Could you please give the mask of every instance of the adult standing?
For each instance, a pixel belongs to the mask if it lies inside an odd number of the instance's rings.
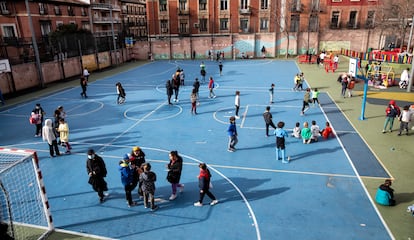
[[[222,76],[223,64],[221,60],[220,59],[219,63],[218,67],[219,65],[219,70],[220,76]]]
[[[269,126],[272,126],[275,130],[276,128],[276,127],[273,122],[272,119],[272,114],[270,112],[270,106],[267,106],[265,112],[263,113],[263,117],[265,122],[266,128],[266,137],[270,136],[269,135]]]
[[[45,141],[48,143],[49,147],[49,152],[51,157],[59,156],[60,154],[57,143],[57,139],[55,135],[55,131],[53,128],[51,119],[46,119],[45,124],[45,125],[42,130],[43,141]],[[55,154],[56,152],[56,156]]]
[[[92,185],[93,189],[98,193],[100,203],[104,203],[104,196],[105,198],[104,191],[108,190],[106,181],[103,179],[107,176],[107,171],[104,160],[99,156],[97,155],[93,149],[89,149],[87,153],[87,157],[86,168],[89,179],[88,183]]]
[[[198,79],[199,78],[195,78],[195,80],[193,84],[193,87],[196,91],[197,97],[197,101],[199,98],[199,93],[200,83]]]
[[[81,97],[87,98],[87,93],[86,95],[87,87],[87,82],[88,82],[86,78],[83,75],[80,79],[80,83],[82,90],[81,94],[80,92]]]
[[[31,117],[35,120],[34,123],[36,127],[35,136],[36,137],[40,137],[41,135],[43,121],[44,117],[46,114],[42,107],[41,107],[40,103],[37,103],[31,113]]]
[[[87,81],[88,81],[90,74],[87,68],[85,67],[83,71],[83,76],[86,80]]]
[[[343,79],[342,77],[341,86],[341,94],[343,97],[344,99],[346,96],[346,92],[348,85],[348,78],[346,75]]]
[[[182,192],[184,188],[184,184],[181,184],[180,181],[182,170],[183,160],[181,156],[179,155],[177,151],[171,151],[169,154],[169,159],[170,161],[167,166],[168,172],[167,177],[167,181],[171,183],[172,191],[172,193],[169,199],[171,201],[177,198],[177,187],[180,187],[180,192]]]
[[[209,89],[209,98],[216,98],[216,96],[213,90],[214,90],[215,86],[215,84],[214,80],[212,76],[210,76],[209,81],[208,87]]]
[[[174,101],[175,102],[179,102],[178,96],[179,92],[180,84],[181,84],[180,75],[181,70],[177,70],[176,74],[174,76],[173,74],[172,83],[175,96]]]
[[[167,80],[166,83],[166,91],[168,103],[169,105],[173,104],[171,102],[171,98],[173,94],[173,86],[171,82],[171,80]]]
[[[401,74],[400,78],[399,87],[402,89],[406,89],[408,87],[409,81],[409,71],[410,69],[408,68],[404,70],[403,71]]]

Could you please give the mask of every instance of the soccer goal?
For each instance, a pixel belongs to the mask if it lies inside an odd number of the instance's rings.
[[[10,149],[0,148],[0,214],[1,232],[0,239],[5,234],[17,240],[22,239],[45,239],[54,229],[45,188],[43,183],[42,174],[39,165],[39,161],[36,152],[28,150]]]

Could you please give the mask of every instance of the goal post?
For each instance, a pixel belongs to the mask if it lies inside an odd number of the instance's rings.
[[[0,221],[3,230],[5,225],[8,229],[7,234],[15,239],[45,239],[54,229],[53,223],[42,175],[39,164],[39,160],[35,151],[18,149],[0,148]]]

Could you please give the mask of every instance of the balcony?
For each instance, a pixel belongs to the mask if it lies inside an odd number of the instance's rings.
[[[251,13],[251,8],[249,7],[245,8],[240,8],[239,10],[239,14],[242,15],[250,15]]]
[[[111,9],[114,11],[121,11],[121,8],[117,5],[113,5],[109,3],[91,3],[90,5],[91,9],[98,10],[104,10],[109,11]]]
[[[20,39],[16,37],[3,37],[3,42],[5,45],[12,46],[18,46],[22,45],[22,39]]]
[[[101,18],[97,17],[99,18],[93,18],[93,22],[97,24],[108,24],[112,23],[117,24],[121,23],[121,20],[117,18],[112,18],[112,19],[109,17],[99,17]]]

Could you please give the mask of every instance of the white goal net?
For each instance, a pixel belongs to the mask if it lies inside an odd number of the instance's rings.
[[[28,150],[8,149],[0,148],[0,213],[1,231],[0,239],[7,239],[10,237],[17,240],[22,239],[44,239],[54,229],[50,213],[49,206],[43,181],[36,152]]]

